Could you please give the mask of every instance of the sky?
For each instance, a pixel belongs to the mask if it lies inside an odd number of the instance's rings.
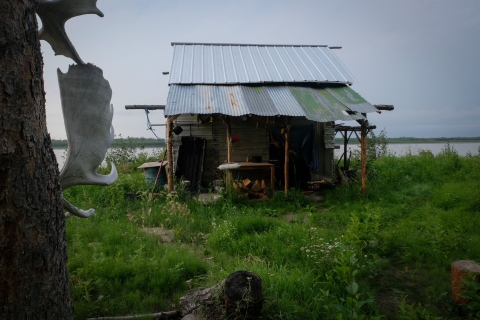
[[[343,46],[334,52],[358,81],[351,87],[372,104],[393,104],[396,110],[379,114],[368,114],[369,123],[377,126],[377,133],[384,128],[388,137],[480,137],[480,0],[347,0],[337,1],[307,0],[97,0],[97,6],[106,16],[84,15],[66,21],[66,32],[83,61],[91,63],[101,68],[113,91],[112,102],[115,111],[113,123],[116,136],[155,138],[147,129],[146,118],[143,110],[125,110],[125,105],[165,105],[168,93],[168,76],[161,73],[170,69],[173,52],[172,42],[310,45]],[[52,139],[66,139],[56,69],[67,72],[72,60],[62,56],[55,56],[49,44],[41,40],[43,57],[48,129]],[[163,110],[150,112],[151,123],[165,123]],[[165,127],[156,127],[155,133],[160,137],[165,138]]]

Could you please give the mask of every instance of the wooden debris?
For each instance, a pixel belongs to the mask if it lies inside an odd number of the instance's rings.
[[[227,279],[212,287],[196,291],[180,298],[181,312],[185,319],[236,319],[240,317],[243,319],[252,319],[260,316],[263,303],[263,287],[262,280],[254,273],[247,271],[237,271],[229,275]]]
[[[142,319],[148,318],[161,319],[173,319],[178,318],[179,314],[180,316],[180,311],[176,310],[172,311],[160,312],[157,313],[149,314],[138,315],[126,316],[101,317],[95,318],[89,318],[86,320],[119,320]]]

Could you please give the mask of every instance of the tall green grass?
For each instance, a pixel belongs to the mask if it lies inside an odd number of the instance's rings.
[[[449,266],[452,261],[463,259],[480,261],[480,156],[461,157],[447,144],[443,153],[436,156],[426,151],[419,154],[399,157],[383,155],[369,162],[367,195],[361,195],[359,182],[329,190],[320,191],[323,201],[313,201],[295,189],[285,195],[278,191],[269,202],[249,202],[228,192],[216,203],[204,203],[181,192],[168,195],[160,190],[152,196],[150,186],[146,186],[141,172],[133,169],[140,164],[134,162],[121,166],[119,181],[111,187],[80,186],[66,190],[65,197],[81,208],[96,207],[97,215],[85,220],[70,217],[67,223],[67,238],[69,254],[69,268],[76,319],[100,316],[123,315],[178,309],[178,297],[192,290],[216,284],[235,270],[245,269],[257,273],[264,282],[265,299],[263,319],[375,319],[383,317],[389,319],[461,319],[463,311],[452,304],[450,296]],[[173,233],[173,242],[164,242],[160,236],[147,233],[148,228],[162,228]],[[140,199],[126,198],[125,193],[139,193]]]

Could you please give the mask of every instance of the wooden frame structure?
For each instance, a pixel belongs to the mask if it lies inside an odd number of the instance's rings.
[[[344,140],[343,149],[343,153],[337,163],[337,167],[343,158],[344,164],[343,169],[348,171],[349,167],[349,161],[347,158],[347,148],[349,140],[354,132],[354,134],[360,142],[361,148],[361,165],[362,193],[365,194],[367,185],[366,165],[367,161],[366,150],[366,141],[368,133],[372,130],[376,129],[376,125],[369,125],[365,112],[361,114],[366,118],[363,120],[356,120],[361,126],[342,126],[344,125],[335,126],[335,133],[340,132]],[[374,105],[374,107],[378,109],[378,113],[381,113],[381,111],[394,111],[394,105],[381,105]],[[360,136],[358,136],[358,132],[360,132]]]

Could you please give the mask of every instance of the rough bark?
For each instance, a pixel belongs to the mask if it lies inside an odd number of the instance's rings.
[[[46,127],[45,98],[43,83],[43,63],[37,33],[37,25],[34,0],[0,0],[0,7],[0,263],[0,314],[2,319],[72,319],[72,311],[67,270],[67,257],[65,237],[65,220],[60,199],[61,191],[58,179],[58,168]]]

